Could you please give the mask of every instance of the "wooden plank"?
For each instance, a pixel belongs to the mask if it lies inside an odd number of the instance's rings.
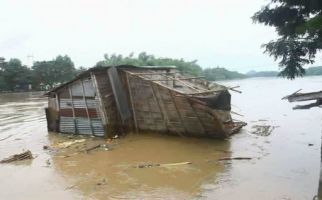
[[[74,106],[72,92],[71,86],[69,84],[68,88],[70,96],[72,108],[73,117],[74,125],[75,134],[77,134],[78,133],[76,121],[75,111]]]
[[[143,73],[135,73],[128,71],[127,72],[132,74],[130,75],[157,75],[168,74],[172,74],[181,73],[179,72],[157,72]]]
[[[205,94],[217,92],[225,90],[227,90],[225,86],[223,89],[210,90],[201,92],[187,93],[181,91],[171,87],[169,87],[165,85],[153,81],[154,84],[158,85],[167,89],[173,91],[177,92],[178,94],[185,95],[192,95]],[[137,76],[138,77],[146,81],[150,81],[150,80],[144,77],[128,71],[124,71],[130,74],[131,75]]]
[[[284,97],[283,99],[287,98],[289,102],[301,101],[305,101],[312,100],[322,99],[322,91],[318,91],[320,92],[303,93],[297,93]]]
[[[190,80],[204,78],[204,76],[200,76],[198,77],[181,78],[175,78],[175,80]],[[169,79],[150,79],[150,81],[169,81]]]
[[[160,113],[164,122],[165,127],[168,131],[167,121],[166,112],[165,113],[160,104],[160,103],[157,98],[152,82],[150,82],[150,85],[151,87],[154,100],[157,104],[160,111]]]
[[[170,96],[173,102],[175,109],[177,113],[177,117],[178,116],[182,126],[184,128],[186,135],[188,132],[182,119],[182,117],[180,111],[179,111],[175,101],[175,97],[173,95],[171,90],[168,90]],[[183,136],[182,134],[178,132],[179,135],[182,136]]]
[[[80,79],[80,82],[82,86],[83,98],[84,104],[85,102],[85,107],[88,120],[92,135],[94,135],[94,132],[92,124],[90,117],[87,103],[85,94],[85,90],[84,85],[82,79]]]
[[[208,136],[208,134],[205,129],[205,127],[202,120],[201,121],[200,117],[196,111],[193,105],[190,101],[190,98],[186,98],[192,109],[195,115],[198,120],[198,122],[199,122],[204,134],[207,134]]]
[[[138,125],[136,115],[135,108],[133,100],[133,96],[130,83],[128,74],[126,71],[126,78],[129,92],[130,98],[130,104],[131,102],[133,116],[135,128],[135,129],[138,134]]]

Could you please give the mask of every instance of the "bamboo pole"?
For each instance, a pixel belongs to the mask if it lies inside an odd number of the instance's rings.
[[[222,89],[209,90],[200,92],[201,91],[190,93],[186,93],[181,91],[174,88],[169,87],[167,86],[154,81],[151,82],[154,82],[153,83],[168,89],[176,92],[183,95],[192,95],[205,94],[217,92],[225,90],[231,90],[240,93],[242,92],[234,89],[234,88],[239,87],[239,86],[228,88],[230,87],[227,87],[223,86]],[[146,81],[152,81],[144,77],[128,71],[124,71],[131,75],[136,76]],[[171,79],[173,78],[169,77],[167,77]],[[205,90],[207,89],[202,89]]]
[[[132,108],[134,123],[136,132],[138,133],[138,127],[136,115],[135,108],[133,100],[133,96],[130,83],[128,74],[130,73],[126,72],[126,78],[129,91],[130,96],[130,100]]]

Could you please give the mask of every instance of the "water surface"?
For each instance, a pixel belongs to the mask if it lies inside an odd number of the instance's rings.
[[[30,93],[0,94],[0,159],[30,148],[36,158],[31,161],[10,164],[0,165],[0,199],[189,199],[312,199],[317,192],[320,165],[321,125],[321,108],[313,108],[309,110],[291,110],[294,105],[281,100],[282,97],[295,91],[301,89],[306,92],[321,90],[322,82],[322,77],[306,77],[295,81],[273,78],[260,78],[221,82],[229,86],[241,85],[242,94],[232,93],[233,111],[242,115],[232,115],[236,119],[244,121],[249,124],[239,133],[226,140],[216,140],[192,138],[184,138],[150,133],[140,134],[131,134],[126,137],[107,142],[101,139],[89,138],[83,143],[74,145],[70,148],[54,151],[43,150],[43,146],[56,147],[59,143],[83,138],[76,138],[47,132],[44,110],[46,103],[46,98],[39,98],[40,93]],[[193,164],[164,167],[136,168],[141,164],[162,164],[189,162]],[[268,136],[252,134],[255,126],[267,126],[274,127]],[[110,148],[108,152],[103,149],[95,150],[87,154],[79,151],[100,143],[107,144]],[[252,160],[241,160],[218,162],[217,159],[231,156],[241,156],[252,157]]]

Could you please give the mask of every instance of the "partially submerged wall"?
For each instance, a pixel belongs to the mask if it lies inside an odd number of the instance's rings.
[[[48,116],[53,116],[56,112],[52,111],[58,108],[58,119],[54,118],[50,117],[50,125],[54,119],[58,120],[59,126],[55,128],[64,133],[71,133],[92,135],[99,136],[103,136],[105,133],[101,115],[100,114],[99,102],[98,101],[93,83],[91,77],[85,77],[87,78],[80,79],[69,84],[57,91],[55,99],[56,103],[54,103],[54,99],[50,98],[49,97]]]

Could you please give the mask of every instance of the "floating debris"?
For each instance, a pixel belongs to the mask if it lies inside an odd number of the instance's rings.
[[[75,144],[78,143],[82,143],[86,141],[85,139],[78,139],[80,140],[76,140],[64,142],[57,144],[56,147],[62,148],[66,148],[70,147],[70,146]]]
[[[4,138],[0,139],[0,141],[3,141],[13,136],[14,135],[10,135]]]
[[[234,160],[250,160],[254,158],[248,157],[224,157],[217,160],[219,161]]]
[[[31,151],[27,150],[29,151],[26,151],[20,154],[15,154],[11,156],[0,161],[0,163],[10,163],[15,161],[19,161],[29,159],[33,159],[33,155],[32,155]]]
[[[267,136],[271,135],[271,134],[276,127],[277,126],[265,125],[256,125],[252,126],[252,128],[253,130],[249,132],[252,134],[260,136]]]
[[[192,162],[177,162],[179,163],[174,163],[160,164],[156,163],[158,164],[151,164],[153,163],[145,164],[140,164],[137,166],[134,167],[137,168],[144,168],[159,167],[170,167],[174,166],[187,165],[192,164]]]

